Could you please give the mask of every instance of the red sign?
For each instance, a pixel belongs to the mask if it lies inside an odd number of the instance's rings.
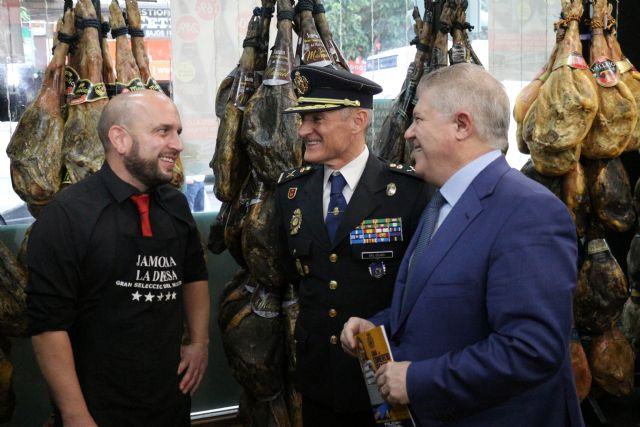
[[[196,15],[202,19],[206,21],[212,20],[221,13],[221,6],[219,0],[197,0],[195,10],[196,8]]]
[[[193,41],[198,37],[200,30],[199,22],[196,18],[190,15],[186,15],[179,18],[176,24],[176,31],[178,36],[182,39],[186,41]]]
[[[362,74],[366,71],[366,61],[361,57],[359,57],[354,60],[349,60],[348,63],[350,70],[353,74],[361,75]]]

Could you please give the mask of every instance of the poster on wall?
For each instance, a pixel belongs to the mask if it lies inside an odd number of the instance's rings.
[[[205,174],[210,173],[209,162],[215,142],[215,128],[216,120],[214,111],[215,83],[207,67],[216,53],[216,44],[213,37],[213,20],[219,5],[218,0],[200,0],[194,1],[179,0],[171,2],[171,9],[173,97],[179,109],[183,125],[182,139],[185,146],[182,158],[187,175]]]
[[[3,30],[0,33],[0,61],[3,63],[23,63],[25,59],[24,56],[22,32],[20,16],[20,0],[2,0],[0,3],[0,26]]]
[[[232,2],[223,0],[173,0],[171,4],[172,70],[173,97],[179,109],[183,124],[182,138],[185,148],[182,157],[188,175],[204,175],[212,173],[209,163],[214,153],[218,122],[214,109],[214,103],[218,85],[237,64],[242,51],[242,42],[256,1],[240,0]]]
[[[544,66],[555,43],[555,35],[553,31],[553,23],[558,20],[561,9],[559,0],[515,0],[512,7],[506,7],[503,1],[491,0],[489,4],[489,45],[491,72],[498,80],[529,81]]]

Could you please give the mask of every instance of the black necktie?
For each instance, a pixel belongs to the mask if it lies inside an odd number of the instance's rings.
[[[342,192],[346,184],[345,178],[338,172],[331,175],[329,178],[331,185],[330,196],[327,215],[325,223],[331,241],[333,242],[339,224],[347,205],[346,200],[343,195]]]

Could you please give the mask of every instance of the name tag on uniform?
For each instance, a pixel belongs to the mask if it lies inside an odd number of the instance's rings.
[[[362,221],[350,234],[350,245],[394,242],[403,241],[402,224],[401,218],[382,218],[378,219],[367,219]]]
[[[394,252],[392,251],[372,251],[370,252],[362,252],[361,255],[361,259],[364,260],[368,260],[389,259],[393,259],[394,257]]]

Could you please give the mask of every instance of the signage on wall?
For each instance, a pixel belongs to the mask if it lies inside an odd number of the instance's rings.
[[[167,7],[162,7],[158,8],[141,8],[140,11],[142,26],[146,38],[171,38],[171,10]]]

